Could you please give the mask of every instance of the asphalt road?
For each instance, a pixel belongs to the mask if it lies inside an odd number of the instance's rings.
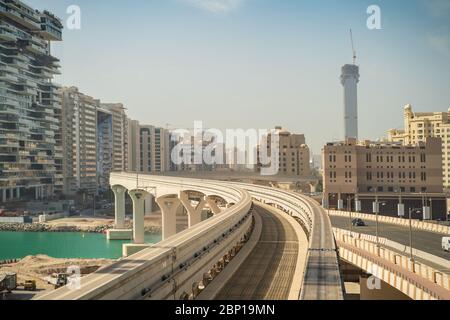
[[[260,239],[253,250],[239,268],[236,273],[228,282],[215,298],[219,300],[287,300],[288,298],[295,271],[298,252],[298,240],[295,231],[288,221],[277,214],[257,206],[255,208],[256,214],[259,214],[262,220],[262,231]]]
[[[446,252],[442,250],[442,239],[443,235],[431,232],[413,229],[413,247],[417,249],[434,255],[445,259],[450,260],[450,253]],[[409,228],[406,227],[383,223],[379,223],[379,236],[380,236],[404,245],[409,246],[410,242],[409,233]],[[352,231],[372,235],[376,235],[375,221],[364,221],[367,226],[365,227],[352,227]],[[349,222],[349,218],[342,217],[330,216],[331,221],[334,227],[347,230],[350,230]]]

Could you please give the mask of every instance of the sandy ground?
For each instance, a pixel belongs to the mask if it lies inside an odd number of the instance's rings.
[[[54,290],[54,285],[48,282],[49,277],[55,276],[58,273],[66,273],[68,267],[73,266],[79,267],[82,275],[87,275],[97,270],[99,268],[111,264],[115,260],[103,259],[58,259],[43,255],[39,255],[35,256],[28,256],[13,264],[3,265],[0,266],[0,273],[9,272],[17,273],[17,283],[19,284],[23,283],[27,280],[35,280],[38,291],[47,290]]]
[[[93,228],[107,225],[112,227],[114,224],[114,218],[92,217],[69,217],[71,218],[66,218],[50,221],[45,224],[55,228],[62,227],[76,227],[82,230],[89,228]],[[161,227],[161,216],[159,212],[150,215],[145,217],[145,227]],[[131,221],[127,221],[131,225]]]

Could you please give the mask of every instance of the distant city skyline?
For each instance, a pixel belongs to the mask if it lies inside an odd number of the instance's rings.
[[[263,0],[201,0],[135,1],[118,5],[113,1],[26,0],[28,4],[40,9],[48,9],[61,17],[67,17],[66,10],[69,5],[79,5],[82,13],[82,30],[64,30],[62,45],[54,46],[54,54],[61,58],[62,74],[56,81],[64,85],[73,85],[105,102],[121,102],[126,106],[130,117],[155,126],[192,127],[195,120],[202,120],[210,128],[272,128],[279,124],[292,132],[304,133],[313,153],[318,154],[325,142],[343,139],[343,95],[339,78],[341,66],[353,60],[348,30],[353,28],[361,76],[359,87],[359,117],[360,139],[376,139],[386,135],[387,129],[403,127],[403,106],[411,102],[416,111],[446,111],[450,106],[450,63],[450,4],[445,0],[423,1],[337,1],[327,0],[311,2]],[[367,7],[373,4],[380,6],[382,15],[382,29],[372,31],[366,28]]]

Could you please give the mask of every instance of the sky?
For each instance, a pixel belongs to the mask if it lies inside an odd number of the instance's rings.
[[[318,154],[325,143],[343,139],[343,90],[339,80],[342,65],[353,62],[349,31],[352,27],[361,76],[359,86],[359,134],[361,139],[377,139],[386,135],[389,129],[403,127],[403,105],[412,104],[415,111],[447,111],[450,106],[450,0],[188,0],[25,0],[28,4],[39,10],[46,9],[60,17],[65,25],[69,15],[66,11],[71,4],[81,8],[81,30],[63,29],[63,42],[53,45],[53,53],[61,59],[62,73],[56,80],[59,84],[79,87],[80,91],[106,102],[123,102],[130,117],[146,124],[174,128],[192,128],[195,121],[203,121],[205,127],[222,129],[243,128],[265,129],[281,126],[295,133],[304,133],[313,153]],[[366,10],[372,4],[381,8],[381,30],[369,30],[366,22],[370,15]]]

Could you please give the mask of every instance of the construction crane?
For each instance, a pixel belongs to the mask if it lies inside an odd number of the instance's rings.
[[[356,57],[357,59],[356,51],[354,45],[353,36],[352,29],[350,29],[350,35],[352,48],[353,54],[353,63],[355,66],[356,62]]]

